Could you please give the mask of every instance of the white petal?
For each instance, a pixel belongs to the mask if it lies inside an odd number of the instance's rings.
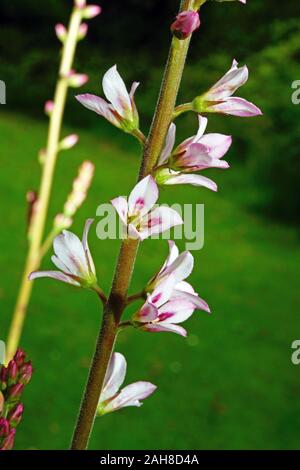
[[[160,156],[158,161],[158,165],[161,165],[167,161],[171,154],[175,144],[176,132],[176,125],[173,123],[171,123],[167,134],[165,146]]]
[[[231,136],[215,133],[205,135],[201,138],[200,143],[206,146],[210,149],[208,154],[210,157],[218,159],[222,157],[226,154],[232,143],[232,138]]]
[[[116,394],[123,383],[125,378],[126,374],[127,365],[125,357],[121,354],[117,352],[112,354],[106,374],[103,387],[100,398],[100,403],[112,397]]]
[[[234,97],[228,99],[222,103],[210,106],[207,111],[210,112],[214,112],[231,115],[241,117],[251,117],[255,116],[262,115],[262,111],[258,107],[252,103],[242,98],[238,97]]]
[[[66,266],[71,273],[77,276],[81,277],[85,274],[89,273],[89,269],[87,263],[86,258],[82,244],[80,240],[76,235],[71,232],[65,230],[54,239],[53,245],[54,251],[56,255]]]
[[[143,404],[139,401],[146,398],[150,395],[155,391],[157,387],[151,383],[147,382],[140,381],[129,385],[122,389],[120,393],[104,408],[106,413],[110,412],[115,411],[121,408],[132,406],[140,407]]]
[[[168,242],[169,246],[169,254],[159,273],[159,274],[163,272],[170,264],[172,264],[179,255],[179,251],[178,248],[173,240],[169,240]]]
[[[72,274],[70,270],[67,267],[56,255],[52,255],[51,258],[52,261],[55,266],[62,271],[68,274]]]
[[[90,268],[91,272],[95,275],[96,275],[95,265],[94,264],[90,251],[88,243],[88,235],[91,225],[94,221],[95,220],[90,218],[86,221],[84,230],[83,234],[82,243],[83,248],[86,255],[87,262]]]
[[[133,82],[129,95],[132,102],[134,98],[134,95],[137,89],[140,84],[139,82]]]
[[[213,181],[208,178],[201,175],[189,174],[178,174],[180,175],[175,175],[169,178],[164,184],[167,185],[186,184],[190,184],[196,186],[203,186],[214,191],[217,191],[217,185]]]
[[[159,309],[159,315],[169,315],[169,317],[165,319],[162,319],[160,323],[170,323],[174,324],[181,323],[185,321],[194,313],[195,307],[191,302],[184,299],[178,299],[171,300],[164,305]]]
[[[141,217],[151,210],[151,209],[156,202],[159,194],[157,185],[155,181],[151,175],[144,178],[135,186],[130,195],[128,199],[128,212],[129,216],[137,216]]]
[[[112,206],[113,205],[119,216],[124,225],[127,225],[128,211],[128,205],[127,201],[125,197],[120,196],[112,200],[111,201]]]
[[[176,285],[176,290],[175,288],[173,292],[172,299],[181,300],[189,302],[197,309],[203,310],[209,313],[211,313],[209,306],[206,301],[199,297],[198,294],[194,293],[190,293],[186,291],[178,290]]]
[[[198,142],[199,140],[203,135],[206,129],[208,123],[208,119],[207,118],[200,115],[198,115],[199,125],[199,126],[197,134],[193,140],[195,141],[193,142]]]
[[[121,116],[125,118],[132,110],[131,101],[130,97],[128,93],[124,82],[117,70],[116,64],[104,74],[102,83],[104,92],[106,97],[112,104],[114,108],[118,113]]]
[[[79,286],[80,286],[80,283],[76,281],[66,274],[65,274],[60,271],[36,271],[38,272],[34,272],[29,275],[29,280],[33,280],[39,278],[47,277],[55,279],[72,285]]]
[[[142,220],[140,224],[140,234],[142,241],[148,237],[153,234],[158,234],[167,230],[177,225],[182,225],[183,221],[181,217],[178,212],[171,208],[163,206],[160,206],[155,209],[145,216]]]
[[[225,99],[232,95],[237,89],[247,82],[249,74],[248,69],[246,65],[240,68],[237,67],[237,63],[234,62],[230,70],[212,87],[206,95],[206,98],[208,101],[221,100]]]
[[[150,324],[144,325],[146,326],[142,329],[149,332],[172,332],[180,335],[186,338],[187,334],[186,330],[182,327],[178,325],[171,324],[160,322],[161,323]]]
[[[167,275],[167,277],[163,277],[162,281],[160,281],[152,293],[149,295],[148,300],[150,302],[157,307],[159,307],[169,300],[175,287],[177,283],[177,279],[173,273],[169,274],[171,275]]]
[[[176,280],[176,284],[177,284],[187,278],[191,273],[193,269],[194,265],[194,259],[191,253],[187,251],[185,251],[178,256],[171,265],[169,265],[164,274],[164,275],[168,274],[172,274]]]
[[[112,111],[111,106],[102,98],[95,95],[89,94],[82,94],[75,97],[83,106],[90,110],[95,112],[109,121],[115,126],[119,127],[119,121]]]

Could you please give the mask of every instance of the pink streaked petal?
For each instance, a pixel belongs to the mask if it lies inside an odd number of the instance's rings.
[[[149,295],[148,300],[152,304],[159,308],[162,305],[169,300],[171,296],[175,286],[177,283],[177,279],[173,273],[169,274],[166,274],[166,278],[164,275],[161,281],[159,281],[157,286],[151,294]]]
[[[170,177],[164,184],[167,185],[186,184],[190,184],[194,186],[201,186],[205,187],[214,191],[217,191],[217,184],[208,178],[201,175],[189,174],[178,174],[180,175],[175,175]]]
[[[200,115],[198,115],[199,126],[198,131],[195,137],[194,138],[194,142],[195,142],[199,141],[204,134],[205,131],[207,127],[208,121],[208,119],[207,118]]]
[[[163,320],[164,325],[166,323],[176,324],[181,323],[187,320],[193,313],[196,307],[190,301],[183,298],[176,298],[173,300],[171,300],[162,306],[159,310],[159,315],[167,315],[167,318]]]
[[[173,292],[172,299],[180,300],[185,301],[191,303],[194,307],[194,308],[206,311],[206,312],[211,313],[210,307],[209,306],[205,300],[201,298],[195,293],[191,293],[177,289],[177,285],[176,288]]]
[[[147,323],[156,320],[158,317],[158,311],[157,307],[148,301],[147,301],[138,312],[134,315],[133,319],[136,321],[143,323]]]
[[[139,82],[133,82],[129,95],[132,102],[134,99],[134,95],[136,91],[140,84]]]
[[[169,254],[159,273],[159,274],[163,272],[170,264],[172,264],[179,255],[179,251],[178,248],[173,240],[168,240],[169,250]]]
[[[128,227],[128,238],[138,240],[144,240],[141,237],[140,233],[133,224],[129,224]]]
[[[153,206],[156,202],[159,194],[157,185],[155,181],[151,175],[144,178],[135,186],[130,195],[128,199],[128,215],[132,217],[133,216],[137,216],[141,217],[149,212]]]
[[[233,94],[237,89],[247,82],[249,75],[248,69],[246,65],[242,67],[238,68],[238,63],[235,61],[233,61],[232,67],[209,91],[206,95],[206,99],[209,101],[219,100],[223,100],[227,98]]]
[[[178,325],[164,323],[160,323],[151,324],[147,324],[142,328],[144,331],[156,333],[157,332],[170,332],[178,334],[186,338],[187,334],[186,330],[182,327]]]
[[[30,274],[28,279],[30,280],[34,280],[38,278],[41,278],[46,277],[58,280],[75,286],[80,286],[80,283],[76,281],[71,277],[59,271],[38,271]]]
[[[111,200],[111,203],[117,212],[120,218],[124,225],[127,225],[128,213],[128,205],[127,201],[125,197],[120,196]]]
[[[118,114],[124,118],[126,118],[128,114],[132,109],[131,103],[131,99],[129,95],[124,82],[117,70],[117,66],[113,65],[105,74],[102,82],[104,93],[106,97],[112,104],[114,108],[118,113]]]
[[[91,255],[88,243],[88,237],[89,231],[91,226],[94,221],[94,219],[90,218],[86,220],[86,221],[83,234],[82,243],[82,244],[87,260],[90,270],[94,275],[96,275],[96,271],[92,256]]]
[[[167,134],[165,146],[160,156],[158,161],[158,165],[161,165],[167,161],[171,154],[175,144],[176,132],[176,125],[173,123],[171,123]]]
[[[252,103],[242,98],[238,97],[234,97],[226,100],[225,102],[214,105],[208,108],[207,112],[215,112],[225,114],[242,117],[250,117],[262,115],[262,111],[256,106]]]
[[[117,393],[124,381],[126,375],[127,365],[125,357],[121,354],[117,352],[114,352],[111,357],[104,381],[103,389],[101,393],[100,400],[101,402],[113,397]]]
[[[143,404],[139,401],[146,398],[152,394],[157,388],[156,386],[148,382],[140,381],[131,384],[123,388],[119,394],[111,401],[105,406],[105,411],[106,413],[118,410],[125,407],[134,406],[139,407]]]
[[[210,133],[212,134],[207,134],[202,137],[200,142],[204,145],[210,149],[208,155],[213,158],[217,159],[221,158],[226,154],[230,147],[232,143],[232,138],[231,136],[215,133]]]
[[[182,218],[177,211],[171,208],[163,206],[160,206],[155,209],[149,214],[142,219],[140,226],[140,235],[142,240],[154,234],[158,234],[163,232],[175,226],[184,224]]]
[[[105,100],[98,96],[87,93],[88,94],[83,94],[75,96],[75,97],[83,106],[92,111],[103,117],[116,126],[119,127],[119,121],[115,115],[112,111],[111,107]]]

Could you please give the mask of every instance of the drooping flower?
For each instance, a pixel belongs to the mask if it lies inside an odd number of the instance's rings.
[[[192,254],[186,251],[180,254],[176,245],[173,241],[169,241],[169,255],[159,272],[151,279],[146,288],[148,295],[147,300],[139,311],[133,316],[133,321],[137,326],[146,331],[153,332],[158,332],[167,331],[176,333],[183,336],[187,335],[186,330],[178,325],[188,319],[196,309],[204,310],[210,313],[210,309],[208,305],[204,300],[200,298],[191,285],[184,280],[191,274],[194,264],[194,260]]]
[[[247,66],[238,67],[238,62],[234,60],[230,69],[225,75],[204,94],[198,97],[196,97],[192,103],[193,110],[199,113],[219,113],[243,117],[250,117],[260,115],[262,114],[261,110],[251,102],[239,97],[232,97],[236,90],[247,82],[249,74]]]
[[[55,255],[52,256],[52,261],[59,270],[60,271],[38,271],[30,274],[29,279],[32,280],[43,277],[49,277],[77,286],[93,288],[97,285],[97,280],[95,268],[88,244],[88,233],[93,220],[94,219],[87,219],[85,226],[82,241],[72,232],[65,230],[54,239],[53,246]]]
[[[201,175],[188,174],[210,168],[219,168],[224,169],[229,168],[229,164],[225,161],[221,159],[227,152],[232,142],[231,136],[216,133],[204,134],[208,122],[207,118],[203,117],[199,115],[199,128],[196,135],[187,139],[173,150],[175,142],[176,132],[176,125],[172,122],[167,135],[165,147],[158,161],[157,168],[155,172],[156,181],[160,184],[170,185],[179,184],[191,184],[197,186],[203,186],[214,191],[217,191],[217,185],[210,179]]]
[[[157,388],[156,386],[149,382],[141,381],[133,383],[120,390],[120,388],[124,381],[126,374],[127,365],[125,357],[121,354],[116,352],[112,354],[106,375],[97,410],[97,414],[100,416],[120,409],[125,407],[134,406],[139,407],[143,404],[140,401],[151,395]]]
[[[98,96],[90,94],[77,95],[76,98],[80,103],[88,109],[93,111],[105,118],[114,125],[128,133],[131,133],[139,128],[139,118],[137,109],[135,104],[134,97],[135,92],[140,83],[134,81],[129,94],[127,90],[124,82],[117,70],[116,64],[104,74],[102,83],[104,94],[109,102]]]
[[[196,11],[184,11],[177,15],[176,20],[172,23],[171,27],[171,31],[172,31],[174,35],[180,39],[185,39],[189,37],[194,31],[200,27],[200,22],[199,13]]]
[[[128,200],[121,196],[114,199],[111,202],[118,214],[122,223],[127,229],[127,234],[128,238],[138,239],[143,240],[154,234],[160,233],[174,226],[184,224],[181,216],[174,209],[163,206],[159,206],[153,209],[159,195],[158,188],[156,183],[150,175],[140,181],[134,188],[130,194]]]

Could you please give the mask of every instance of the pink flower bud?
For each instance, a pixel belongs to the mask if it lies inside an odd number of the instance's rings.
[[[64,43],[67,37],[67,31],[64,25],[60,23],[55,26],[55,31],[58,39],[63,43]]]
[[[12,410],[11,411],[8,416],[9,423],[12,428],[16,427],[20,422],[21,421],[24,409],[24,407],[22,403],[20,403]]]
[[[44,111],[47,116],[50,116],[52,114],[54,107],[54,102],[52,100],[48,100],[48,102],[47,100],[44,106]]]
[[[11,360],[9,363],[7,368],[8,372],[8,381],[9,383],[13,383],[17,377],[18,371],[18,367],[15,361],[16,360]]]
[[[7,378],[8,372],[6,367],[2,366],[2,368],[0,370],[0,384],[6,384],[7,380]]]
[[[87,23],[82,23],[79,28],[79,30],[78,34],[77,39],[80,40],[84,39],[86,36],[88,31],[88,27]]]
[[[22,366],[25,362],[26,355],[24,351],[21,349],[17,349],[16,354],[15,352],[14,360],[18,366],[18,367]],[[35,197],[37,192],[31,191],[32,194],[33,192]],[[35,198],[36,201],[36,196]]]
[[[82,17],[85,19],[91,19],[97,16],[101,13],[102,9],[100,6],[96,5],[90,5],[88,6],[82,10]]]
[[[18,383],[9,389],[8,396],[9,399],[16,399],[20,397],[23,391],[24,387],[23,383]]]
[[[70,149],[74,146],[75,146],[79,139],[78,135],[76,134],[72,134],[66,137],[60,142],[59,147],[60,150],[66,150]]]
[[[175,36],[181,39],[185,39],[189,37],[194,31],[200,27],[200,22],[199,13],[195,11],[185,11],[177,15],[176,19],[171,26],[171,30]]]
[[[9,433],[10,428],[9,427],[9,421],[4,418],[0,418],[0,438],[7,437]]]
[[[89,78],[87,74],[78,74],[73,71],[72,71],[67,78],[68,78],[69,84],[70,87],[74,87],[75,88],[83,86],[88,80]]]
[[[13,448],[14,442],[15,437],[16,429],[11,429],[7,438],[5,439],[4,440],[0,449],[1,450],[10,450]]]
[[[75,0],[75,5],[77,8],[81,8],[80,9],[85,7],[86,5],[86,0]]]
[[[28,384],[31,379],[33,371],[33,367],[32,366],[31,361],[30,361],[23,365],[23,366],[20,372],[19,383],[24,385]]]

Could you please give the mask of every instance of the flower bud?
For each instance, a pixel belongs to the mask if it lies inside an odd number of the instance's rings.
[[[47,116],[50,116],[52,114],[54,107],[54,102],[51,100],[47,100],[45,103],[44,107],[44,111]]]
[[[10,427],[15,428],[20,422],[21,421],[24,409],[24,407],[22,403],[20,403],[13,409],[12,409],[8,415],[8,419],[9,421]]]
[[[79,28],[78,36],[77,37],[78,41],[79,41],[85,38],[87,34],[88,30],[88,25],[86,23],[82,23]]]
[[[26,353],[21,349],[17,349],[17,350],[14,356],[14,360],[19,368],[20,367],[25,363]]]
[[[73,71],[72,71],[67,78],[68,79],[68,83],[70,87],[78,88],[82,86],[87,82],[89,78],[87,74],[78,74]]]
[[[57,38],[63,43],[64,43],[67,37],[67,31],[64,25],[60,23],[55,26],[55,30]]]
[[[15,383],[18,373],[18,367],[14,359],[9,362],[7,369],[8,371],[8,383],[9,385],[13,383]]]
[[[54,226],[57,230],[58,232],[62,232],[61,231],[69,228],[72,226],[73,220],[71,217],[66,216],[63,214],[57,214],[54,220]]]
[[[16,429],[11,429],[9,433],[8,437],[3,440],[0,450],[10,450],[13,448],[14,442],[15,437]]]
[[[86,5],[86,0],[75,0],[75,6],[80,9],[85,7]]]
[[[1,391],[0,392],[0,414],[2,413],[4,405],[4,397]]]
[[[6,367],[2,366],[1,368],[0,366],[0,386],[3,385],[5,385],[7,381],[7,378],[8,372]]]
[[[7,437],[9,433],[10,427],[9,429],[9,424],[8,420],[2,417],[1,419],[0,417],[0,438]]]
[[[33,367],[32,366],[31,361],[30,361],[23,365],[23,366],[20,372],[19,381],[19,383],[24,385],[28,384],[31,379],[33,371]]]
[[[200,22],[199,13],[195,11],[185,11],[177,15],[176,19],[171,26],[171,31],[177,38],[181,39],[185,39],[189,37],[194,31],[200,27]]]
[[[60,143],[59,146],[59,150],[66,150],[70,149],[78,143],[79,138],[77,134],[71,134],[63,139]]]
[[[8,399],[11,400],[15,400],[19,399],[23,391],[24,387],[23,383],[18,383],[10,388],[8,392]]]
[[[97,16],[101,13],[102,9],[100,6],[96,5],[90,5],[82,9],[82,17],[85,19],[91,19]]]

